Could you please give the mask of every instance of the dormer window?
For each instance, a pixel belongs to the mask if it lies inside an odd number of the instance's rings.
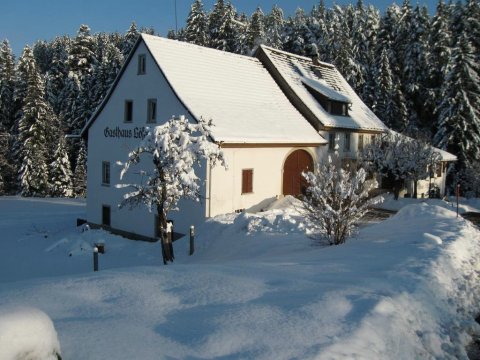
[[[348,108],[347,104],[339,102],[334,101],[330,101],[331,104],[329,112],[334,115],[348,116]]]
[[[348,109],[351,102],[349,98],[336,90],[328,86],[326,82],[322,80],[316,80],[305,77],[301,77],[302,82],[311,95],[315,98],[325,111],[333,115],[348,116]]]

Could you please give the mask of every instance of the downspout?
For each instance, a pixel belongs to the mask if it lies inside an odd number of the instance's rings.
[[[208,166],[208,213],[207,217],[210,218],[211,216],[211,211],[212,193],[211,195],[212,187],[212,169],[211,162],[209,159]]]

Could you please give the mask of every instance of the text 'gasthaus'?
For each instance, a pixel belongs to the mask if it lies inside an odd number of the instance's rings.
[[[118,126],[114,128],[105,127],[104,132],[104,136],[107,138],[134,138],[143,139],[148,133],[148,128],[144,127],[136,127],[132,129],[122,129]]]

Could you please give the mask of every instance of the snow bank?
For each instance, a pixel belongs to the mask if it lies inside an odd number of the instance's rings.
[[[450,197],[444,200],[442,199],[426,199],[400,198],[395,201],[393,194],[386,194],[381,196],[385,197],[384,198],[384,202],[375,207],[387,210],[397,211],[401,209],[406,206],[411,205],[425,203],[438,206],[455,211],[456,211],[456,197]],[[480,212],[480,199],[474,198],[470,199],[462,198],[462,196],[459,200],[459,213],[472,212]]]
[[[48,315],[39,310],[31,308],[24,308],[22,309],[0,310],[0,359],[5,360],[58,360],[60,355],[60,346],[54,326]]]
[[[466,359],[465,348],[472,334],[480,333],[474,319],[480,303],[480,233],[472,224],[445,207],[418,202],[402,209],[394,216],[380,223],[361,227],[359,233],[342,246],[320,247],[305,236],[300,217],[292,207],[279,203],[270,210],[255,214],[229,214],[210,220],[196,231],[196,253],[188,257],[188,238],[174,242],[176,259],[173,265],[162,266],[159,245],[130,241],[96,230],[80,233],[65,230],[55,233],[52,229],[66,227],[77,214],[73,211],[68,219],[57,217],[57,223],[47,223],[48,240],[40,233],[24,234],[25,229],[18,226],[25,218],[7,213],[0,221],[9,241],[0,241],[0,258],[8,260],[3,250],[22,245],[31,267],[21,264],[24,272],[21,277],[16,273],[21,257],[13,264],[0,260],[0,274],[8,274],[13,279],[0,280],[0,307],[25,306],[44,309],[53,319],[62,345],[62,357],[75,360],[106,359],[212,358],[299,359]],[[88,242],[106,239],[107,251],[100,259],[100,272],[92,273],[91,252],[67,255],[81,239]],[[36,215],[31,211],[29,221],[48,220],[52,210],[44,204]],[[51,270],[55,277],[38,279],[37,271],[51,263],[54,255],[59,256]],[[68,268],[73,260],[78,265]],[[85,270],[80,266],[85,259]]]

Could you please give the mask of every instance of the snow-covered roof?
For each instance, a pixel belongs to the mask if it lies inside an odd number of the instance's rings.
[[[451,162],[456,161],[458,160],[457,156],[454,155],[444,150],[436,148],[434,148],[437,153],[441,156],[441,160],[447,162]]]
[[[434,150],[435,152],[439,154],[440,158],[441,161],[448,162],[454,162],[458,160],[457,156],[446,151],[435,147],[430,145]],[[408,136],[389,129],[388,132],[396,136],[400,136],[412,140],[414,139]]]
[[[214,140],[227,143],[254,143],[258,144],[307,143],[321,144],[326,142],[291,103],[258,59],[229,53],[150,35],[142,34],[142,38],[169,83],[179,98],[195,118],[212,119],[214,124],[213,132]]]
[[[383,131],[388,129],[381,121],[362,101],[339,72],[333,65],[321,62],[314,64],[310,58],[296,55],[261,45],[260,50],[264,53],[286,83],[292,92],[311,112],[318,122],[325,127],[342,128],[357,130],[364,130]],[[350,103],[349,116],[332,115],[326,111],[310,92],[307,86],[333,100]]]

